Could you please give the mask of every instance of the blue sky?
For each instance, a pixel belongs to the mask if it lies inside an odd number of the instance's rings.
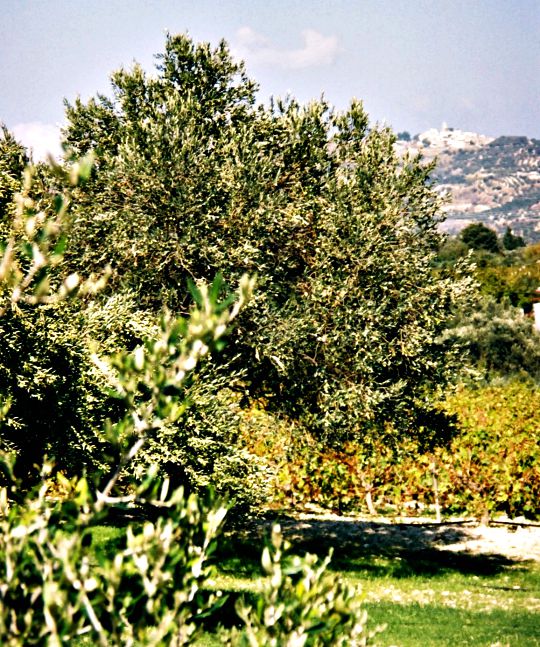
[[[260,84],[260,100],[289,93],[304,101],[323,95],[338,108],[345,108],[352,96],[362,99],[373,121],[385,121],[396,129],[418,133],[445,122],[454,127],[489,135],[514,134],[540,138],[540,0],[86,0],[0,0],[0,118],[26,143],[33,143],[37,157],[45,147],[54,148],[58,127],[63,121],[63,97],[73,100],[78,94],[87,99],[98,91],[108,93],[108,75],[122,65],[128,66],[135,60],[151,70],[154,54],[163,50],[165,32],[186,32],[197,41],[217,42],[225,37],[234,53],[245,60],[249,75]]]

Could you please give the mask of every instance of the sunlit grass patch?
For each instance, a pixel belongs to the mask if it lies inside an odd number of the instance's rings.
[[[399,604],[386,601],[365,604],[372,623],[383,622],[387,623],[387,630],[379,637],[378,646],[419,647],[455,647],[459,646],[476,647],[501,647],[507,645],[513,647],[540,645],[540,625],[537,614],[520,611],[497,609],[487,612],[441,606],[434,604]]]
[[[476,646],[508,645],[512,647],[540,645],[540,563],[532,561],[514,562],[484,555],[451,554],[446,551],[428,551],[424,553],[369,555],[354,555],[348,560],[343,554],[332,562],[332,576],[339,577],[358,588],[359,593],[364,599],[370,625],[387,624],[387,629],[376,638],[379,646],[430,647],[467,645]],[[255,599],[260,588],[261,568],[255,551],[242,553],[243,546],[235,546],[232,542],[221,555],[218,551],[211,588],[222,591],[229,599],[217,616],[208,625],[208,631],[197,640],[196,647],[212,647],[222,644],[216,628],[220,624],[228,626],[237,623],[234,608],[236,599],[243,596]],[[93,529],[95,553],[114,551],[124,532],[120,527],[104,526]]]
[[[475,564],[467,559],[454,561],[454,569],[441,557],[438,571],[430,553],[429,559],[417,555],[418,564],[414,565],[414,556],[365,556],[347,561],[342,559],[333,565],[335,575],[356,586],[364,599],[371,625],[388,624],[387,630],[378,636],[377,645],[397,645],[404,647],[430,646],[483,645],[540,645],[540,564],[532,561],[504,564],[477,556],[479,561]],[[226,563],[215,579],[214,585],[235,598],[240,595],[256,596],[258,588],[258,572],[253,563],[248,561],[240,572],[230,571],[231,563]],[[200,645],[218,645],[208,634]]]

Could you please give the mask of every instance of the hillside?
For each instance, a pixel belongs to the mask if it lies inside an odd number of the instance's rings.
[[[501,232],[509,225],[515,233],[522,235],[528,243],[540,241],[540,140],[519,136],[502,136],[495,139],[473,133],[453,129],[443,125],[442,130],[431,129],[409,141],[398,141],[400,151],[412,150],[419,151],[428,159],[438,158],[438,165],[435,176],[440,185],[440,191],[450,193],[451,201],[447,208],[447,220],[444,226],[447,231],[456,232],[471,222],[481,222]]]

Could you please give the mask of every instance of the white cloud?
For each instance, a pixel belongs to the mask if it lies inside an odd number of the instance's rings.
[[[34,162],[46,160],[48,152],[58,159],[62,155],[62,150],[60,144],[60,126],[51,124],[47,124],[40,122],[19,123],[10,129],[18,141],[19,141],[28,148],[32,150]]]
[[[340,50],[337,37],[333,36],[326,36],[312,29],[302,30],[303,47],[296,49],[286,49],[278,47],[263,35],[246,26],[237,31],[236,39],[238,44],[237,51],[240,57],[245,59],[250,63],[276,66],[288,69],[298,69],[328,65],[334,62]]]

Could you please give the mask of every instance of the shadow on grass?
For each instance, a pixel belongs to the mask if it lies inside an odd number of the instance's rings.
[[[330,569],[343,572],[361,572],[376,577],[385,577],[404,578],[420,576],[429,577],[439,577],[455,571],[463,575],[492,576],[515,564],[515,562],[501,555],[475,555],[467,553],[432,549],[424,549],[419,551],[395,551],[389,554],[382,553],[377,556],[383,556],[389,558],[384,561],[373,561],[374,553],[353,556],[349,558],[335,557],[332,561]]]
[[[472,553],[456,549],[456,545],[468,537],[465,527],[454,524],[384,523],[364,520],[332,519],[297,519],[290,516],[282,516],[278,519],[233,520],[227,524],[213,559],[221,572],[249,578],[260,576],[260,555],[274,523],[279,522],[284,536],[290,543],[294,552],[301,554],[308,552],[324,557],[332,549],[331,570],[373,577],[386,577],[405,578],[418,576],[437,577],[453,573],[481,576],[493,576],[509,567],[518,568],[523,563],[500,554]],[[101,526],[94,538],[97,551],[112,557],[125,540],[123,524],[109,526]]]
[[[323,557],[333,548],[331,569],[343,572],[357,572],[374,577],[390,577],[403,578],[418,576],[436,577],[455,572],[466,575],[491,576],[520,563],[505,556],[497,554],[477,554],[445,548],[451,545],[461,543],[467,536],[463,528],[454,524],[394,524],[365,521],[333,520],[297,520],[290,517],[278,519],[284,535],[297,553],[311,552]],[[227,535],[219,550],[220,570],[249,574],[257,574],[261,550],[265,540],[269,536],[273,522],[265,520],[236,525]]]
[[[281,517],[279,521],[293,553],[311,552],[323,557],[331,547],[334,551],[330,567],[333,571],[369,579],[443,578],[455,573],[489,578],[503,572],[511,566],[514,572],[520,563],[499,555],[474,554],[447,549],[465,539],[466,533],[460,526],[440,524],[420,525],[379,523],[367,521],[300,519]],[[385,644],[399,644],[405,647],[414,647],[419,644],[417,636],[422,636],[422,644],[427,646],[491,645],[496,638],[503,644],[540,644],[524,640],[525,636],[538,636],[538,624],[534,614],[513,610],[495,609],[489,612],[447,608],[434,605],[402,604],[381,601],[376,603],[366,603],[372,627],[383,621],[393,628],[383,635]],[[218,627],[239,626],[239,620],[235,608],[238,600],[254,606],[257,602],[255,590],[244,586],[246,580],[261,577],[260,554],[275,520],[237,521],[227,526],[212,560],[220,573],[229,577],[223,591],[223,604],[201,622],[210,644],[219,644]],[[95,529],[96,554],[101,551],[110,557],[121,546],[125,536],[125,528],[108,526]],[[468,588],[476,586],[482,592],[514,590],[510,581],[495,579],[487,589],[485,584],[467,584]],[[538,576],[535,571],[531,587],[537,586]],[[519,589],[525,592],[524,582],[519,579]]]

